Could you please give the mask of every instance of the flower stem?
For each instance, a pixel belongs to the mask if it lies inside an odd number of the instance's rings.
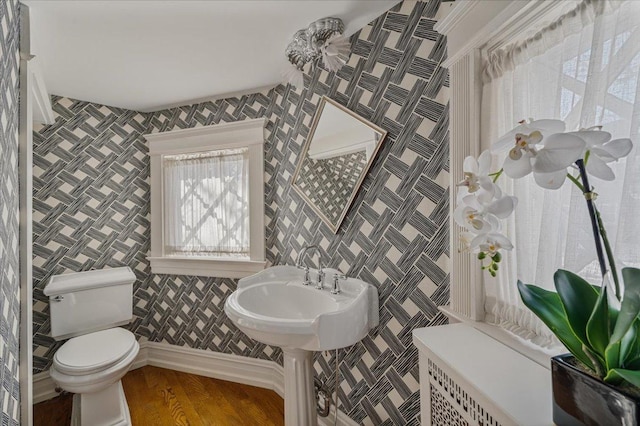
[[[583,191],[587,204],[588,211],[590,216],[596,249],[596,251],[602,276],[604,277],[607,271],[606,264],[602,247],[602,241],[600,235],[598,221],[596,216],[596,212],[593,200],[593,193],[589,184],[588,177],[585,168],[584,163],[582,159],[577,159],[576,164],[580,172],[580,176],[582,181]]]
[[[493,178],[493,183],[496,183],[499,178],[502,174],[504,170],[502,167],[500,170],[494,173],[489,174],[488,176],[492,176]]]
[[[620,300],[620,290],[619,281],[615,264],[615,260],[613,254],[604,225],[600,213],[594,205],[596,217],[598,224],[601,237],[603,242],[612,276],[615,286],[616,297]]]
[[[567,178],[570,179],[584,194],[584,188],[582,184],[578,181],[578,179],[573,176],[569,173],[567,173]]]

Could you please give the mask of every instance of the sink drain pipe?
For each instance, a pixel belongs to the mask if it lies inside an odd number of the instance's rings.
[[[337,426],[338,404],[338,400],[339,378],[339,370],[338,353],[338,349],[336,349],[335,352],[335,362],[336,366],[335,373],[335,400],[334,405],[335,409],[334,418],[334,426]]]
[[[314,386],[315,390],[318,415],[322,417],[329,417],[331,403],[333,402],[335,408],[334,419],[334,426],[337,425],[338,405],[339,368],[338,351],[336,348],[335,353],[335,397],[334,401],[331,401],[331,394],[327,388],[318,378],[314,377]],[[327,350],[324,354],[330,354]]]
[[[318,378],[314,377],[314,383],[317,408],[317,412],[320,417],[328,417],[330,410],[330,406],[331,400],[329,396],[329,392],[324,384]]]

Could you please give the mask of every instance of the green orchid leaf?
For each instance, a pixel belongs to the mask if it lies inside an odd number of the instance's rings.
[[[609,339],[613,333],[617,320],[619,314],[619,310],[615,306],[611,306],[610,302],[608,304],[609,327]],[[611,289],[608,289],[608,293],[607,294],[608,298],[612,298],[610,297],[616,298],[615,294],[610,294],[612,293]]]
[[[607,288],[603,287],[600,291],[597,301],[586,326],[586,332],[587,338],[594,352],[598,354],[602,358],[604,358],[606,348],[609,343],[611,330],[610,325],[610,320],[607,297]]]
[[[638,358],[632,359],[628,361],[625,362],[625,368],[631,370],[640,370],[640,357]]]
[[[617,321],[611,339],[612,343],[619,341],[623,338],[640,312],[640,269],[634,268],[623,268],[622,273],[625,286],[624,295]]]
[[[640,387],[640,371],[636,371],[632,370],[615,368],[609,371],[607,375],[604,379],[605,382],[612,384],[619,384],[623,380],[628,382],[635,386]]]
[[[558,270],[554,275],[554,280],[557,293],[561,300],[569,323],[573,332],[583,344],[591,346],[587,337],[586,327],[596,304],[599,295],[589,283],[577,275],[565,270]]]
[[[621,341],[621,348],[620,359],[623,361],[621,365],[625,368],[634,370],[640,368],[640,319],[636,318],[626,334],[624,336]],[[637,367],[633,367],[634,364]]]
[[[588,355],[582,350],[582,343],[573,332],[570,326],[560,299],[557,293],[539,288],[533,285],[526,285],[519,280],[517,284],[521,298],[526,306],[543,321],[556,336],[575,357],[589,368],[595,371],[596,370]]]
[[[623,367],[630,370],[640,370],[640,318],[636,318],[628,332],[623,338],[621,342],[621,350],[625,355],[620,358],[624,360]]]
[[[621,366],[621,355],[620,357],[621,349],[621,340],[613,341],[609,344],[605,350],[605,363],[607,370],[610,370]]]
[[[630,267],[626,267],[622,269],[623,281],[625,285],[625,296],[626,294],[626,287],[634,282],[636,285],[640,285],[640,268]]]
[[[625,336],[638,316],[640,309],[640,270],[636,268],[623,268],[622,273],[625,285],[624,295],[616,323],[608,346],[605,352],[605,356],[606,364],[608,369],[619,367],[629,354],[623,353],[622,340]]]

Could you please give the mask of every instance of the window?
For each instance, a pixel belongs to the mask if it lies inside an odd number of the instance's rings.
[[[462,175],[463,159],[468,155],[477,156],[496,136],[511,128],[519,119],[555,117],[565,119],[570,127],[581,127],[600,122],[616,137],[630,137],[638,146],[639,136],[638,48],[638,11],[640,1],[597,1],[568,0],[561,2],[450,2],[450,13],[434,27],[447,36],[448,57],[443,64],[451,73],[450,184],[455,185]],[[515,285],[510,280],[484,280],[473,257],[459,250],[458,229],[453,223],[451,242],[451,305],[441,309],[454,320],[471,324],[548,368],[548,356],[504,330],[508,329],[538,344],[553,344],[549,331],[533,315],[525,317]],[[588,274],[594,258],[592,237],[586,232],[572,232],[554,211],[566,211],[568,207],[559,207],[553,197],[574,205],[570,208],[573,222],[585,209],[582,196],[577,197],[566,184],[567,194],[541,190],[534,186],[506,190],[519,196],[519,208],[530,213],[536,210],[538,217],[531,217],[531,226],[520,227],[515,239],[517,248],[511,261],[503,259],[500,273],[517,274],[523,271],[525,280],[543,284],[526,271],[550,278],[556,265],[541,266],[542,257],[560,258],[553,253],[568,253],[576,247],[590,256],[574,256],[575,265],[563,263],[577,272]],[[640,195],[631,183],[640,181],[640,151],[637,146],[624,161],[616,164],[616,180],[609,183],[597,181],[598,206],[607,224],[610,239],[615,233],[615,249],[619,263],[638,264],[637,254],[633,257],[633,246],[640,237],[640,230],[634,217],[640,209]],[[484,62],[499,60],[492,72],[483,75]],[[510,52],[501,59],[493,55],[499,48]],[[540,236],[540,228],[552,235],[548,240]],[[455,191],[451,191],[450,205],[455,207]],[[557,30],[534,36],[537,31]],[[537,207],[545,204],[545,216]],[[531,244],[531,252],[519,247]],[[528,185],[523,178],[516,185]]]
[[[565,119],[568,130],[600,125],[615,138],[630,137],[638,145],[640,133],[640,101],[637,97],[640,74],[640,2],[630,1],[615,3],[604,9],[591,4],[579,6],[576,13],[561,17],[561,24],[542,30],[539,36],[518,46],[518,53],[511,45],[488,60],[486,77],[489,81],[483,88],[482,126],[486,124],[482,142],[484,147],[526,117]],[[551,333],[522,303],[514,283],[519,279],[553,290],[553,273],[560,268],[571,270],[594,284],[599,284],[601,278],[590,228],[590,223],[582,194],[568,181],[557,191],[543,190],[530,178],[507,182],[509,192],[518,197],[519,203],[514,215],[508,222],[507,231],[516,249],[506,254],[497,282],[485,282],[487,320],[530,337],[540,343],[552,343]],[[619,265],[640,266],[635,245],[640,237],[637,216],[640,208],[640,150],[636,147],[629,156],[611,165],[617,178],[612,182],[590,177],[598,196],[597,202]]]
[[[176,155],[167,155],[163,157],[163,168],[164,233],[165,255],[181,255],[223,257],[249,257],[248,148],[233,150],[222,150]]]
[[[153,273],[209,276],[214,277],[240,278],[254,273],[264,268],[264,235],[263,132],[264,120],[258,119],[147,135],[151,160],[151,252],[149,257]]]

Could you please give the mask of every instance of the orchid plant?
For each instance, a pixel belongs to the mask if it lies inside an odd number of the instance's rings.
[[[517,204],[516,198],[503,192],[496,182],[503,174],[516,180],[532,173],[536,183],[541,187],[554,190],[560,188],[567,179],[578,187],[584,194],[591,222],[599,264],[603,279],[602,286],[593,286],[580,277],[568,271],[558,270],[554,276],[556,292],[548,291],[534,285],[518,282],[518,289],[524,304],[542,320],[575,357],[580,362],[606,382],[617,384],[625,381],[640,388],[640,268],[623,268],[624,298],[620,295],[621,288],[611,247],[601,218],[595,204],[595,195],[589,181],[589,175],[605,180],[612,180],[616,178],[609,164],[628,155],[634,147],[630,139],[611,139],[611,134],[602,130],[599,126],[572,132],[565,132],[566,124],[558,119],[523,122],[498,140],[489,151],[483,152],[478,158],[466,157],[463,165],[464,179],[458,183],[457,206],[454,212],[454,219],[465,231],[460,234],[467,249],[477,254],[482,268],[495,278],[502,258],[501,251],[513,249],[513,244],[501,230],[501,221],[512,214]],[[492,154],[509,150],[500,170],[491,173]]]

